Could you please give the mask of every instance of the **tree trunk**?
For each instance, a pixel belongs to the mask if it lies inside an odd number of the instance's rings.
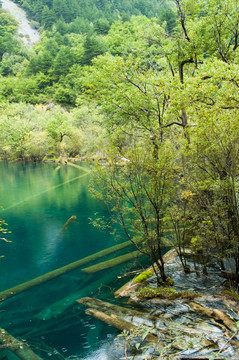
[[[189,304],[194,310],[206,315],[210,318],[217,321],[218,322],[223,323],[226,328],[234,332],[238,330],[236,326],[234,321],[232,321],[230,317],[224,312],[220,310],[216,309],[210,309],[202,306],[202,305],[192,302],[189,303]]]
[[[87,307],[88,307],[108,313],[120,314],[123,316],[129,316],[134,317],[132,316],[143,317],[147,317],[147,319],[149,319],[153,321],[157,321],[157,317],[145,311],[140,311],[129,308],[124,307],[113,304],[99,300],[99,299],[87,297],[86,297],[76,300],[79,303]]]
[[[128,254],[122,255],[113,259],[95,265],[82,269],[83,272],[87,274],[93,274],[99,271],[112,268],[119,265],[134,259],[138,257],[142,256],[145,254],[138,252],[140,251],[135,251]]]
[[[3,347],[7,349],[12,352],[21,359],[24,360],[43,360],[43,359],[34,353],[27,344],[18,340],[11,335],[5,330],[4,329],[0,329],[0,342],[2,343]]]
[[[131,245],[131,240],[123,243],[109,248],[96,253],[89,256],[67,265],[47,273],[43,275],[21,284],[4,291],[0,292],[0,301],[5,300],[25,291],[60,276],[76,269],[87,264],[105,256],[120,250]]]
[[[101,311],[93,309],[90,308],[85,311],[86,314],[95,318],[121,331],[127,330],[128,331],[135,330],[133,329],[138,329],[138,327],[127,321],[123,320],[118,316],[113,314],[109,315]],[[146,340],[149,342],[154,343],[159,343],[159,341],[157,337],[153,335],[150,334],[146,336]]]

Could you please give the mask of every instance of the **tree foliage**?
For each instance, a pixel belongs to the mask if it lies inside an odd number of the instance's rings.
[[[134,240],[134,236],[141,236],[143,243],[149,238],[153,242],[152,232],[149,237],[145,232],[149,221],[155,233],[160,226],[160,234],[166,225],[165,232],[171,227],[177,248],[181,256],[184,246],[191,246],[194,252],[203,256],[203,271],[206,271],[207,255],[214,254],[223,270],[226,259],[235,272],[239,272],[238,241],[239,218],[238,195],[238,68],[237,60],[238,22],[237,1],[216,2],[194,1],[175,1],[178,15],[178,24],[170,37],[166,26],[155,23],[144,32],[143,41],[137,48],[138,52],[124,53],[118,52],[99,57],[93,61],[93,67],[87,69],[82,81],[87,97],[91,96],[98,100],[108,119],[107,126],[116,147],[118,159],[122,157],[127,159],[122,171],[117,165],[117,156],[113,158],[109,150],[110,163],[108,172],[111,180],[107,185],[110,200],[118,205],[110,207],[120,216],[119,220],[125,231],[132,222],[131,213],[133,213],[133,223],[138,220],[140,224],[126,235]],[[154,171],[146,167],[142,168],[139,156],[135,162],[132,153],[136,156],[140,149],[135,150],[135,142],[139,143],[143,155],[145,150],[153,155],[151,160],[147,159],[147,165],[152,164],[155,171],[162,162],[168,164],[171,184],[165,184],[163,193],[157,188],[157,195],[162,194],[162,201],[154,214],[147,215],[148,206],[155,204],[151,196],[155,193],[152,187],[145,189],[154,180]],[[168,160],[168,153],[162,150],[169,140],[172,146],[170,152],[174,162]],[[161,236],[159,248],[171,241]],[[167,178],[166,174],[156,174],[157,181]],[[151,54],[156,45],[154,61],[145,54]],[[158,267],[161,273],[161,278],[165,277],[160,263]],[[147,199],[141,195],[147,190]],[[113,180],[111,171],[116,171]],[[184,261],[185,270],[189,269]],[[143,180],[138,182],[139,175]],[[130,199],[134,196],[135,203]],[[149,254],[153,255],[152,247]],[[131,208],[136,209],[135,214]]]
[[[156,262],[161,276],[165,280],[162,252],[165,245],[175,245],[185,268],[189,270],[183,255],[184,246],[191,246],[192,250],[202,258],[203,270],[206,271],[207,255],[213,254],[222,268],[230,262],[232,269],[239,274],[238,150],[239,70],[238,46],[239,36],[238,0],[175,0],[166,2],[164,7],[157,1],[96,1],[82,2],[57,0],[45,2],[28,0],[23,3],[30,16],[46,28],[41,40],[29,54],[13,44],[15,24],[1,12],[3,25],[0,41],[1,58],[0,97],[4,114],[1,120],[1,156],[41,159],[45,156],[80,156],[90,153],[107,156],[109,166],[96,173],[95,184],[102,187],[94,190],[96,195],[102,198],[110,205],[113,220],[121,224],[124,233],[139,249],[150,257],[152,263]],[[49,108],[36,104],[53,102],[66,106],[68,110],[57,107]],[[22,115],[16,103],[30,103],[36,105],[18,105],[25,110]]]

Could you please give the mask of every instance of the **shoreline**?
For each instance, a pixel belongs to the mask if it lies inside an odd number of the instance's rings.
[[[120,343],[124,337],[127,344],[129,359],[156,359],[162,351],[167,350],[171,359],[238,359],[239,353],[239,329],[237,324],[239,317],[239,302],[221,292],[226,289],[213,263],[209,268],[208,275],[203,274],[199,276],[194,272],[185,275],[175,249],[169,251],[165,254],[166,270],[169,275],[174,281],[174,288],[178,293],[182,292],[192,294],[187,297],[179,296],[174,299],[157,297],[141,299],[138,294],[139,289],[145,287],[156,287],[156,280],[154,275],[143,282],[135,284],[135,277],[126,283],[114,293],[116,301],[120,298],[127,299],[123,307],[104,302],[99,303],[98,299],[84,298],[77,301],[87,307],[86,314],[96,318],[122,331],[125,325],[125,330],[121,334]],[[137,350],[135,357],[130,357],[131,351],[130,342],[141,344]],[[149,352],[144,350],[144,345],[155,348],[149,358]],[[152,345],[152,337],[148,344],[145,338],[146,333],[155,337]],[[122,352],[121,357],[125,358]]]

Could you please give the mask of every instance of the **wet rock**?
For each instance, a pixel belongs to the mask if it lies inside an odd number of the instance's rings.
[[[187,274],[184,273],[180,262],[177,257],[172,257],[165,266],[166,274],[174,280],[175,284],[174,288],[178,291],[185,291],[190,290],[201,295],[194,300],[201,311],[192,306],[187,299],[168,300],[159,298],[143,300],[137,297],[137,290],[140,286],[139,284],[136,288],[128,286],[127,291],[127,295],[133,303],[139,305],[152,316],[156,317],[156,321],[152,324],[145,318],[138,322],[138,326],[145,324],[152,327],[154,333],[157,332],[158,338],[166,343],[170,343],[176,349],[181,350],[180,355],[197,357],[204,356],[209,356],[215,351],[221,350],[220,355],[226,358],[237,358],[237,354],[239,347],[237,340],[235,321],[238,321],[239,317],[238,303],[233,300],[227,301],[221,293],[223,289],[223,282],[219,275],[219,271],[213,262],[207,269],[207,275],[203,275],[202,267],[199,266],[200,277],[194,272]],[[146,280],[142,286],[146,286],[157,287],[156,282],[156,277],[153,276]],[[192,270],[194,266],[192,262],[188,261]],[[177,339],[177,343],[173,342]]]

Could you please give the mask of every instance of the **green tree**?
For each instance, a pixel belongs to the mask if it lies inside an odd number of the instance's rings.
[[[94,188],[93,193],[107,204],[112,216],[112,222],[120,225],[125,235],[140,252],[149,257],[152,266],[157,279],[158,286],[163,282],[167,282],[167,278],[164,267],[163,252],[164,240],[164,219],[167,213],[168,202],[173,184],[173,160],[169,142],[160,145],[158,158],[155,162],[155,153],[151,146],[150,142],[139,142],[131,144],[133,145],[124,154],[126,158],[120,158],[117,152],[111,151],[110,161],[107,168],[101,168],[97,171],[93,180]],[[123,162],[119,168],[118,163]]]
[[[18,48],[16,49],[16,42],[14,41],[14,37],[13,37],[16,32],[16,27],[17,23],[16,23],[15,19],[10,16],[1,9],[0,10],[0,60],[1,60],[4,53],[6,52],[10,53],[14,52],[14,50],[18,50]]]
[[[167,7],[165,7],[160,13],[159,19],[161,23],[166,22],[166,28],[168,33],[171,34],[172,34],[174,30],[177,25],[177,17],[175,13],[171,8]]]
[[[239,250],[238,245],[239,231],[239,210],[237,198],[238,190],[238,168],[239,164],[238,159],[239,150],[238,143],[238,123],[237,110],[233,109],[215,113],[211,111],[201,116],[201,120],[193,131],[192,144],[188,153],[187,162],[187,170],[184,178],[185,186],[191,193],[190,211],[194,224],[194,232],[204,254],[214,254],[219,261],[224,270],[224,259],[234,259],[231,263],[231,267],[238,275],[239,271]]]
[[[54,101],[61,104],[75,104],[76,96],[73,90],[68,86],[66,86],[59,84],[56,89],[54,95]]]
[[[42,1],[41,0],[37,0],[37,1],[33,3],[29,6],[27,6],[26,10],[31,11],[31,10],[32,8],[34,15],[34,19],[40,23],[41,25],[42,21],[42,12],[44,5]],[[33,14],[30,12],[31,16]]]
[[[56,31],[60,34],[62,35],[66,34],[68,29],[67,25],[64,20],[62,16],[57,20],[57,22],[55,24]]]
[[[172,152],[177,162],[173,178],[174,187],[178,189],[174,194],[175,198],[167,209],[162,206],[163,212],[171,221],[175,229],[178,248],[190,243],[190,239],[184,240],[187,227],[191,232],[191,245],[196,252],[213,253],[222,261],[224,256],[233,258],[236,272],[238,272],[238,204],[237,200],[238,186],[238,150],[237,146],[238,130],[238,94],[237,21],[236,2],[224,2],[222,8],[217,1],[212,3],[199,1],[175,1],[178,15],[178,26],[174,28],[173,36],[168,36],[167,29],[153,21],[145,28],[144,41],[134,42],[134,52],[130,54],[117,47],[119,43],[123,44],[133,24],[116,23],[111,29],[107,37],[111,53],[93,60],[93,66],[86,69],[81,81],[86,94],[97,100],[106,115],[106,124],[117,150],[115,161],[130,150],[136,156],[132,143],[144,140],[156,166],[161,160],[160,150],[169,140],[172,144]],[[112,198],[116,198],[127,186],[125,180],[119,176],[119,184],[124,183],[123,189],[115,185],[116,177],[109,184]],[[137,188],[136,195],[141,195],[140,190],[132,183],[136,176],[136,166],[130,170],[130,166],[126,163],[123,169],[128,169],[127,178],[133,189]],[[123,201],[117,205],[118,215],[122,210],[126,219],[131,218]],[[124,156],[133,164],[133,155]],[[149,56],[156,55],[153,62]],[[141,217],[135,213],[135,219]]]
[[[46,29],[51,27],[53,24],[55,20],[54,12],[51,10],[49,8],[46,4],[43,8],[42,13],[42,17],[41,15],[42,20],[42,24],[44,25]]]
[[[104,53],[105,51],[105,47],[103,42],[95,37],[91,36],[87,36],[83,44],[84,52],[84,53],[81,60],[81,64],[83,65],[87,65],[91,64],[93,58]]]
[[[24,59],[23,57],[19,55],[15,55],[4,52],[0,66],[0,71],[1,75],[5,76],[10,75],[15,75],[20,72],[23,68],[23,67],[22,63]]]
[[[96,20],[95,25],[94,23],[94,28],[97,33],[100,34],[107,34],[110,28],[110,24],[108,20],[104,18]]]
[[[54,68],[53,73],[58,76],[65,74],[69,71],[70,67],[74,64],[74,55],[70,48],[66,46],[61,46],[59,51],[55,59],[53,64]]]
[[[68,11],[67,6],[65,1],[61,0],[53,0],[53,2],[52,6],[54,14],[55,14],[56,18],[60,18],[62,16],[65,20],[65,15],[63,15],[68,13]]]

